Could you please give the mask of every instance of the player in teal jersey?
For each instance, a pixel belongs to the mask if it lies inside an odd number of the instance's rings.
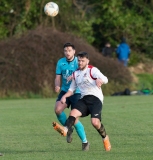
[[[55,112],[60,123],[64,126],[66,122],[67,118],[67,117],[64,111],[65,108],[69,108],[71,105],[71,108],[72,110],[76,102],[80,99],[81,95],[79,90],[77,89],[75,90],[75,94],[70,97],[66,99],[66,103],[62,104],[60,100],[61,100],[62,96],[67,92],[70,86],[73,72],[78,69],[78,61],[76,56],[75,58],[75,47],[74,45],[70,43],[66,43],[63,48],[64,48],[64,53],[65,57],[61,58],[57,63],[56,69],[55,88],[55,92],[60,94],[58,96],[58,97],[56,101],[55,108]],[[82,142],[82,150],[87,151],[85,150],[89,150],[89,144],[86,138],[86,136],[83,125],[82,124],[79,120],[80,119],[76,119],[74,126],[75,129]],[[72,139],[72,135],[71,134],[67,134],[67,142],[70,143],[71,143]],[[73,128],[70,129],[73,130]]]

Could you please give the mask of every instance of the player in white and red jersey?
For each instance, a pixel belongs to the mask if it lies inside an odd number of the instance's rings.
[[[74,125],[76,118],[81,117],[85,117],[89,115],[90,113],[91,117],[91,122],[93,126],[98,132],[101,136],[104,144],[104,147],[106,151],[110,151],[111,150],[111,146],[108,135],[106,133],[104,126],[101,122],[101,116],[103,100],[103,94],[101,88],[101,84],[106,84],[108,81],[107,77],[102,74],[97,68],[90,65],[88,65],[89,61],[88,53],[84,52],[80,52],[77,56],[78,57],[78,61],[79,69],[74,72],[73,75],[73,79],[71,83],[70,87],[68,91],[61,99],[61,103],[65,103],[66,102],[66,98],[72,95],[76,88],[78,87],[81,93],[81,98],[75,105],[73,109],[72,111],[71,109],[70,115],[66,122],[65,127],[61,126],[55,122],[52,123],[54,123],[54,127],[56,127],[59,129],[58,132],[65,136],[71,132],[70,128]]]
[[[97,68],[90,65],[87,65],[86,68],[80,69],[76,70],[78,71],[73,72],[73,76],[74,80],[73,80],[69,89],[69,91],[75,92],[73,91],[78,87],[80,90],[81,94],[81,98],[87,95],[93,95],[98,98],[103,102],[103,94],[101,88],[102,87],[97,86],[96,83],[96,79],[101,79],[103,84],[106,84],[108,81],[107,77],[104,76]]]

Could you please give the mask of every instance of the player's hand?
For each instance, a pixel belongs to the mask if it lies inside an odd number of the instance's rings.
[[[60,87],[59,86],[55,86],[55,91],[57,94],[60,90]]]
[[[96,79],[96,84],[99,89],[102,85],[103,83],[103,81],[101,79]]]
[[[67,77],[67,83],[73,79],[73,78],[72,74],[71,76]]]
[[[63,96],[60,101],[63,105],[66,101],[66,98]]]

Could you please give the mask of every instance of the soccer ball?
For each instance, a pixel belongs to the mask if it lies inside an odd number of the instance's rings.
[[[53,17],[57,15],[59,11],[59,8],[57,4],[53,2],[48,2],[44,7],[44,11],[46,15]]]

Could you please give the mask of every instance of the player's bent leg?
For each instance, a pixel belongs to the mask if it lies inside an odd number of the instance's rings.
[[[55,107],[55,111],[57,118],[62,125],[64,126],[66,121],[67,117],[64,111],[64,109],[68,106],[65,104],[63,104],[59,101],[57,101]]]
[[[101,136],[103,140],[104,147],[106,151],[110,151],[111,149],[111,144],[109,140],[109,137],[106,133],[106,131],[102,123],[100,123],[100,120],[96,118],[92,118],[92,124],[96,129]]]
[[[104,127],[102,123],[99,129],[97,129],[97,130],[101,136],[103,140],[104,147],[106,151],[110,151],[111,149],[111,144],[109,138],[109,136],[107,135]]]
[[[64,125],[66,121],[67,117],[65,113],[65,112],[60,113],[62,114],[56,115],[58,120],[59,120],[60,123],[64,126]]]
[[[63,104],[59,101],[57,101],[56,104],[55,108],[55,112],[57,116],[57,118],[62,125],[64,126],[66,122],[67,118],[67,117],[64,111],[63,111],[67,106],[67,104]],[[71,134],[67,134],[67,142],[70,143],[72,142],[72,136],[73,128],[69,129],[71,130]]]

